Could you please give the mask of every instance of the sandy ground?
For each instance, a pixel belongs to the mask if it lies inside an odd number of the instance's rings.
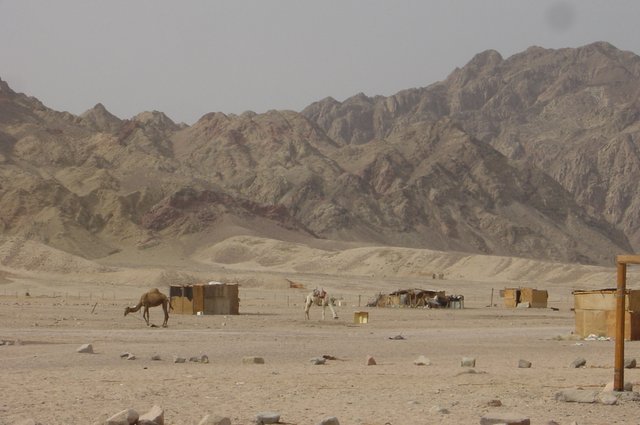
[[[626,424],[638,424],[638,402],[626,401],[614,406],[558,402],[555,393],[568,388],[596,389],[613,380],[614,341],[582,341],[572,335],[574,324],[571,291],[577,282],[548,284],[550,309],[506,309],[497,294],[499,287],[489,281],[361,276],[346,276],[332,269],[323,274],[234,270],[240,281],[240,316],[198,316],[171,314],[168,328],[147,327],[138,312],[123,318],[124,306],[133,305],[158,274],[158,269],[145,266],[102,273],[46,273],[6,269],[0,284],[0,339],[9,343],[0,346],[0,425],[13,424],[30,417],[46,425],[99,423],[127,407],[144,413],[156,404],[165,410],[165,424],[197,424],[207,413],[230,417],[232,424],[250,424],[257,413],[268,411],[280,412],[282,424],[316,424],[328,416],[336,416],[342,425],[478,424],[483,414],[512,412],[531,418],[531,423]],[[363,307],[368,299],[378,293],[403,288],[418,287],[465,294],[465,310],[449,310]],[[322,286],[341,299],[337,320],[322,320],[320,307],[312,307],[310,320],[304,320],[303,299],[308,290],[288,288],[286,277],[310,287]],[[210,363],[173,363],[174,356],[192,357],[206,354]],[[640,357],[640,342],[626,342],[626,357]],[[640,369],[626,369],[625,380],[640,386]],[[460,366],[462,357],[476,357],[475,374]],[[354,311],[368,311],[369,323],[355,324]],[[242,364],[243,356],[262,356],[265,364]],[[152,308],[151,321],[159,326],[163,320],[161,308]],[[311,365],[311,358],[326,355],[336,357],[323,365]],[[570,363],[580,356],[587,359],[587,368],[569,368]],[[87,342],[93,345],[95,354],[79,354],[76,349]],[[429,366],[413,365],[420,354],[432,360]],[[530,369],[518,368],[520,358],[532,362]],[[121,359],[123,352],[135,354],[136,360]],[[367,355],[373,356],[378,364],[366,366]],[[490,406],[490,400],[499,400],[503,406]],[[156,285],[166,293],[168,286]],[[150,360],[156,353],[162,360]]]

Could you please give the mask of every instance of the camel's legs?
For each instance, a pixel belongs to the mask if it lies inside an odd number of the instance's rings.
[[[338,317],[336,312],[331,301],[330,302],[329,300],[328,305],[332,313],[334,319],[337,319]],[[322,312],[324,313],[324,311]],[[322,315],[324,316],[324,314]],[[322,318],[324,319],[324,317]]]
[[[149,307],[145,305],[144,308],[143,315],[143,317],[145,320],[148,327],[150,323],[149,316]]]
[[[312,299],[307,298],[305,304],[305,310],[304,308],[306,319],[308,320],[310,319],[309,315],[309,311],[313,301]]]
[[[169,303],[163,303],[164,317],[163,327],[167,327],[168,326],[167,324],[169,317],[168,308],[167,304]]]

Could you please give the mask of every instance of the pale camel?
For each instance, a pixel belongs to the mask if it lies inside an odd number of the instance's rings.
[[[163,327],[167,327],[167,323],[169,318],[169,308],[172,309],[169,298],[164,294],[160,292],[156,287],[143,294],[140,299],[137,305],[133,307],[125,307],[124,316],[125,316],[131,312],[135,312],[139,311],[141,307],[144,307],[143,316],[148,326],[150,325],[149,320],[149,308],[162,305],[164,312],[164,318]]]
[[[328,305],[332,313],[334,319],[337,319],[338,317],[334,309],[334,298],[330,296],[324,289],[319,289],[315,288],[311,293],[307,295],[304,308],[306,319],[309,319],[309,311],[311,306],[315,304],[322,307],[322,320],[326,319],[325,318],[325,309]]]

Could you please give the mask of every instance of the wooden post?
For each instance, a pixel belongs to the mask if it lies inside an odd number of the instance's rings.
[[[627,264],[618,260],[616,264],[617,268],[617,280],[616,303],[616,331],[615,348],[614,371],[614,391],[624,391],[624,349],[625,327],[625,311],[626,279],[626,270]]]

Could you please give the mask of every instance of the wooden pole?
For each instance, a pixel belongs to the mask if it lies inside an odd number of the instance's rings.
[[[627,264],[618,260],[617,263],[617,280],[616,303],[616,329],[615,350],[614,373],[614,391],[624,391],[624,348],[625,326],[625,311],[626,279],[626,270]]]

